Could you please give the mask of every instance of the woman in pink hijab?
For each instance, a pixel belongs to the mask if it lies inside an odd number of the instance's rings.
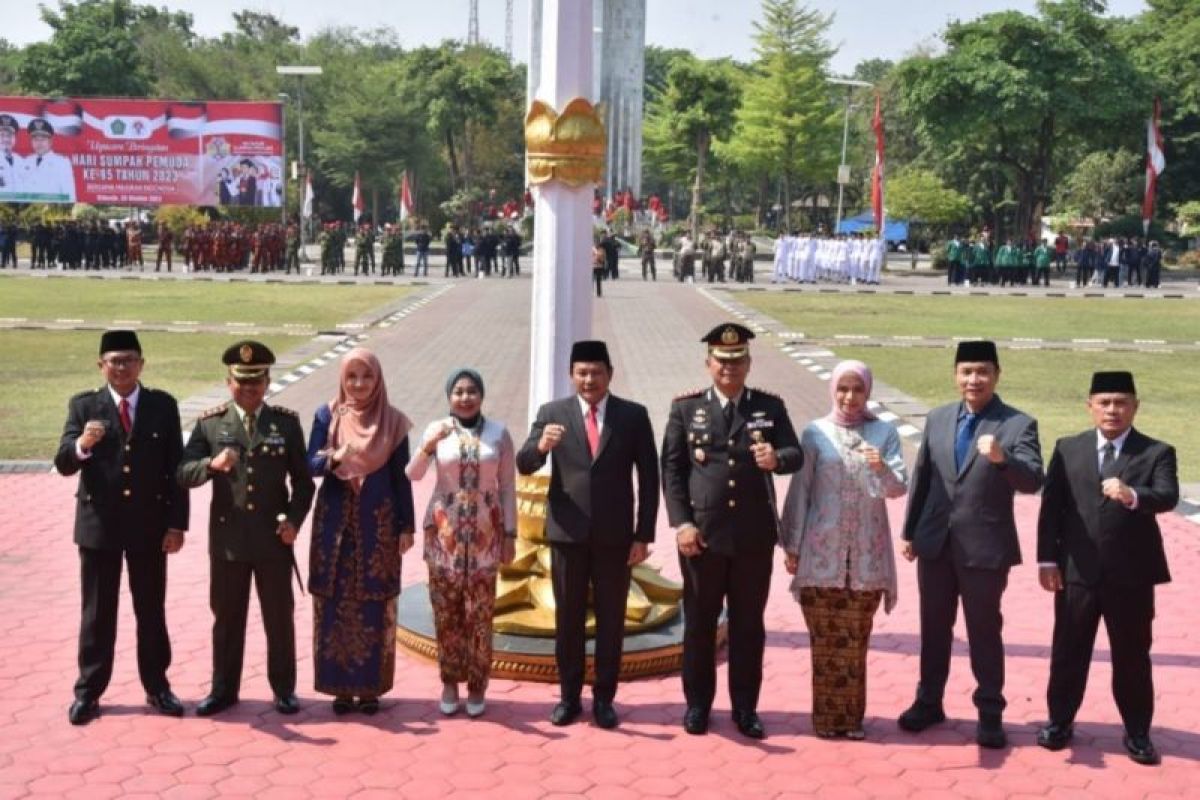
[[[403,413],[390,405],[379,359],[365,348],[353,348],[342,357],[337,397],[315,413],[308,452],[312,474],[323,478],[313,516],[309,587],[314,606],[314,666],[316,691],[334,696],[333,711],[340,715],[356,709],[368,715],[378,712],[380,696],[392,688],[395,664],[396,599],[400,592],[401,556],[413,545],[414,513],[411,485],[404,472],[409,459],[408,433],[413,425]]]
[[[812,659],[813,727],[819,737],[865,738],[866,657],[875,613],[882,599],[888,613],[896,603],[897,579],[885,500],[906,494],[907,479],[899,435],[891,424],[878,419],[867,407],[873,382],[871,370],[860,361],[844,361],[837,365],[830,376],[831,412],[807,425],[800,438],[804,456],[803,469],[792,478],[783,511],[780,537],[788,573],[795,576],[790,587],[800,604],[810,635]]]

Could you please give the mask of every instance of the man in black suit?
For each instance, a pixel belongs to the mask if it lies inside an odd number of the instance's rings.
[[[188,525],[189,507],[188,494],[176,485],[172,477],[182,454],[182,437],[177,403],[170,394],[142,386],[139,381],[144,362],[139,341],[134,331],[107,331],[101,337],[99,367],[106,385],[72,397],[55,462],[61,475],[80,474],[74,535],[81,559],[82,611],[78,653],[79,673],[68,721],[79,726],[99,716],[99,701],[112,675],[122,564],[127,563],[137,625],[137,655],[139,675],[150,705],[166,715],[181,716],[185,710],[171,690],[166,675],[172,657],[165,616],[167,555],[180,551]]]
[[[1088,404],[1094,428],[1058,441],[1047,472],[1038,527],[1039,581],[1044,589],[1055,593],[1055,619],[1048,690],[1049,723],[1038,732],[1038,744],[1053,751],[1064,748],[1072,738],[1075,715],[1083,699],[1098,622],[1104,619],[1112,652],[1113,693],[1126,730],[1123,744],[1134,762],[1153,765],[1161,760],[1149,737],[1154,701],[1150,653],[1154,612],[1154,585],[1170,581],[1161,535],[1155,516],[1175,508],[1179,495],[1175,448],[1150,438],[1132,427],[1139,404],[1133,377],[1129,372],[1098,372],[1093,375]]]
[[[662,452],[663,487],[670,525],[675,529],[684,586],[683,686],[687,704],[683,728],[690,734],[705,734],[716,689],[716,634],[722,607],[728,603],[729,687],[734,722],[742,734],[759,740],[766,735],[756,711],[761,684],[765,633],[763,616],[768,596],[778,524],[773,476],[794,473],[802,466],[803,455],[782,399],[745,385],[750,366],[749,342],[755,334],[739,324],[721,323],[700,340],[708,345],[706,365],[713,384],[707,389],[676,397],[671,406]]]
[[[960,597],[967,629],[971,666],[978,686],[972,698],[980,715],[975,736],[980,747],[1003,748],[1008,742],[1002,725],[1004,670],[1001,600],[1010,568],[1021,561],[1013,510],[1014,492],[1035,493],[1043,482],[1043,469],[1036,420],[1003,402],[995,392],[1000,373],[997,350],[991,341],[960,342],[955,357],[955,377],[962,400],[933,409],[928,416],[910,490],[903,533],[905,558],[918,560],[921,641],[920,676],[915,702],[897,720],[902,729],[916,733],[945,719],[942,702],[949,671],[954,624]]]
[[[562,697],[550,716],[553,725],[571,724],[582,711],[580,697],[584,680],[587,607],[589,586],[593,595],[595,620],[595,680],[593,688],[593,716],[598,726],[611,729],[619,723],[613,705],[622,655],[625,613],[632,567],[647,558],[649,544],[653,541],[658,507],[658,464],[651,424],[645,406],[611,395],[608,391],[613,369],[604,341],[580,341],[573,344],[569,364],[576,395],[547,403],[540,407],[527,439],[515,458],[518,470],[526,475],[539,471],[552,451],[547,534],[551,547],[553,591],[556,605],[556,657]],[[632,473],[637,470],[636,514]]]
[[[236,204],[240,206],[255,206],[257,202],[257,186],[256,167],[250,159],[243,159],[240,163],[240,176],[237,183],[238,192]]]

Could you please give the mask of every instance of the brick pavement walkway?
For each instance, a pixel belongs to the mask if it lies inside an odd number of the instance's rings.
[[[766,678],[761,709],[771,738],[760,744],[741,739],[727,719],[728,701],[721,689],[709,737],[687,737],[678,726],[684,705],[676,676],[622,685],[616,704],[624,724],[612,733],[584,724],[557,730],[546,719],[556,692],[543,684],[495,681],[483,720],[444,719],[436,712],[437,674],[432,664],[400,654],[397,686],[377,718],[334,718],[327,700],[311,692],[311,604],[297,597],[302,714],[288,719],[271,712],[258,611],[252,611],[241,705],[218,718],[175,720],[148,714],[136,677],[131,609],[125,595],[115,675],[99,720],[81,729],[67,725],[78,615],[78,566],[70,536],[74,481],[47,475],[0,475],[0,732],[0,797],[390,797],[755,797],[1071,797],[1134,798],[1194,796],[1200,755],[1199,611],[1188,590],[1200,574],[1200,533],[1178,517],[1162,517],[1175,581],[1159,591],[1155,666],[1159,702],[1154,735],[1166,759],[1157,770],[1135,766],[1121,752],[1119,722],[1107,690],[1111,672],[1103,633],[1073,749],[1052,754],[1034,746],[1034,730],[1043,717],[1051,607],[1028,564],[1014,570],[1006,598],[1010,750],[992,753],[974,747],[969,670],[960,628],[947,698],[948,725],[916,737],[897,731],[893,719],[910,701],[917,672],[915,570],[901,562],[900,604],[891,616],[879,615],[869,661],[868,742],[823,742],[810,734],[807,634],[781,568],[775,572],[767,618]],[[369,340],[384,362],[393,399],[421,425],[442,409],[441,383],[450,366],[466,362],[482,368],[488,384],[487,411],[524,433],[528,323],[528,282],[467,281]],[[701,332],[722,318],[720,310],[692,288],[625,280],[608,284],[596,310],[596,335],[610,339],[617,371],[614,390],[645,402],[659,426],[674,392],[703,383]],[[174,649],[173,687],[190,707],[207,692],[210,655],[206,557],[207,491],[197,492],[188,545],[171,562],[168,609]],[[773,347],[757,350],[751,382],[783,394],[798,426],[825,408],[825,384]],[[305,418],[334,391],[335,375],[329,367],[284,390],[275,401],[298,408]],[[1017,504],[1025,554],[1031,556],[1036,500]],[[678,575],[663,518],[653,562]],[[425,579],[419,558],[407,558],[404,567],[405,585]],[[429,481],[416,487],[420,508],[428,497]],[[903,512],[902,500],[890,506],[894,526]]]

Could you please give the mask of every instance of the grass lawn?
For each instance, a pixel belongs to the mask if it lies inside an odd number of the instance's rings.
[[[1163,354],[1010,350],[1000,349],[1002,372],[998,391],[1006,401],[1038,419],[1044,460],[1048,461],[1057,438],[1084,430],[1092,424],[1084,405],[1092,371],[1126,369],[1134,372],[1142,405],[1134,425],[1148,435],[1168,441],[1177,448],[1181,482],[1200,482],[1200,428],[1195,427],[1194,388],[1196,375],[1200,373],[1200,353]],[[839,357],[860,359],[870,365],[878,378],[934,407],[957,398],[952,375],[953,351],[949,348],[864,347],[836,346],[835,350]]]
[[[1160,339],[1172,342],[1200,342],[1200,304],[1193,301],[1171,299],[1002,297],[969,297],[886,295],[817,294],[806,292],[742,292],[732,295],[738,301],[759,310],[780,321],[787,330],[802,332],[812,338],[831,338],[837,334],[887,336],[971,337],[1005,339],[1017,337],[1037,337],[1049,340],[1069,340],[1075,338],[1106,338],[1114,340]]]
[[[52,460],[66,415],[68,400],[76,393],[103,384],[96,364],[99,333],[64,331],[4,331],[0,333],[0,362],[10,364],[9,379],[0,383],[0,459]],[[142,377],[145,385],[166,390],[180,400],[223,381],[224,370],[219,357],[233,339],[229,334],[181,334],[147,332],[139,335],[147,362]],[[280,354],[307,341],[306,337],[268,336],[256,337]],[[17,281],[5,281],[4,287]]]
[[[145,323],[166,323],[181,320],[220,324],[230,321],[252,323],[259,325],[306,324],[323,331],[349,321],[368,311],[392,303],[412,291],[409,287],[362,285],[261,284],[245,282],[98,280],[60,277],[40,278],[0,277],[0,317],[17,317],[44,321],[64,318],[106,323],[116,320],[140,320]]]

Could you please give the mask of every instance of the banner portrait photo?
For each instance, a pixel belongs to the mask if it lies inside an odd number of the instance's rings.
[[[282,105],[276,102],[180,102],[165,100],[113,99],[57,99],[26,97],[0,97],[0,202],[76,203],[146,206],[169,204],[280,207],[283,201]]]

